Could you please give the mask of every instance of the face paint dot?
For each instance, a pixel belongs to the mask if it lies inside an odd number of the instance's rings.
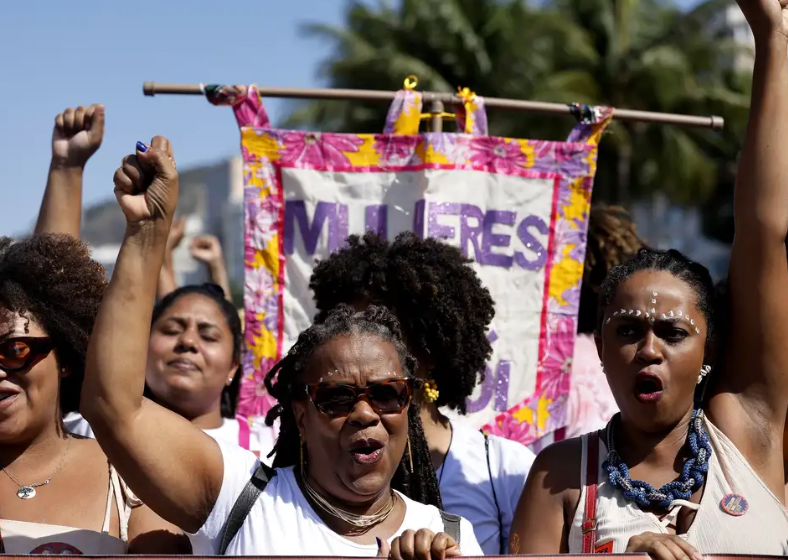
[[[652,308],[650,311],[653,316],[656,312],[655,308]]]
[[[682,312],[680,309],[677,313],[678,317],[682,317]]]
[[[653,292],[652,293],[653,297],[657,297],[658,293],[655,291]]]
[[[674,312],[671,310],[669,313],[669,317],[674,317]]]
[[[695,324],[694,320],[690,320],[690,324],[694,326]]]
[[[652,304],[656,304],[657,302],[657,300],[656,299],[652,299],[651,302]]]
[[[700,334],[700,332],[699,328],[696,327],[695,330],[696,333],[699,334]]]
[[[638,318],[641,314],[641,311],[640,310],[636,310],[635,316],[636,315]]]
[[[611,320],[610,316],[605,322],[605,324],[609,324]]]

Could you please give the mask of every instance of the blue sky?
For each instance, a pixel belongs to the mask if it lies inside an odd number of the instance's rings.
[[[318,87],[317,66],[326,53],[326,45],[300,36],[300,25],[306,22],[341,23],[344,0],[236,0],[222,4],[214,0],[160,0],[156,2],[105,2],[81,0],[58,1],[29,0],[4,3],[0,11],[0,50],[3,54],[0,104],[0,235],[20,234],[29,228],[36,217],[46,179],[50,155],[50,138],[55,115],[67,107],[100,103],[106,104],[107,126],[103,145],[85,169],[84,205],[112,197],[112,176],[122,157],[133,151],[136,140],[149,141],[152,135],[163,134],[172,140],[179,167],[219,160],[238,152],[238,133],[230,109],[211,106],[200,96],[142,96],[143,81],[187,83],[241,83],[301,87]],[[273,100],[266,102],[275,124],[284,113],[283,103]]]

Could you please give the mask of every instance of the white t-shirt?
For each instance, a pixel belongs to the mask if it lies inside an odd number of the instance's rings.
[[[261,418],[255,417],[250,424],[244,419],[239,417],[234,419],[223,418],[223,425],[218,428],[204,430],[204,432],[216,440],[231,444],[235,444],[247,449],[259,457],[264,462],[270,466],[272,459],[266,457],[273,448],[278,430],[278,422],[272,427],[266,426]],[[94,438],[93,432],[87,421],[78,413],[73,412],[66,415],[63,420],[66,428],[70,433],[85,437]]]
[[[344,538],[327,527],[315,512],[299,488],[292,467],[278,470],[252,508],[225,554],[233,556],[306,556],[373,557],[377,555],[377,546],[359,544]],[[256,469],[259,462],[254,455],[236,446],[229,446],[218,440],[224,460],[224,476],[221,491],[210,515],[197,534],[191,536],[194,555],[218,555],[224,526],[234,504]],[[442,516],[437,508],[415,502],[399,494],[406,506],[406,512],[402,524],[392,539],[408,529],[415,530],[426,528],[438,533],[444,530]],[[460,546],[464,556],[481,556],[482,552],[470,523],[462,518],[460,528]]]
[[[439,481],[444,510],[467,519],[472,525],[485,555],[506,554],[506,550],[500,551],[499,514],[492,491],[493,483],[500,511],[504,548],[508,541],[510,528],[516,507],[535,457],[534,453],[520,443],[489,435],[489,447],[490,469],[488,467],[484,436],[480,431],[452,421],[453,434],[449,451],[443,464],[436,473]],[[493,481],[491,485],[490,471]]]

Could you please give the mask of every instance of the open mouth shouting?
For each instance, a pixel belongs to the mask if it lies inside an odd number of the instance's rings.
[[[635,398],[639,401],[645,403],[653,403],[659,401],[663,394],[663,384],[661,379],[655,374],[645,371],[641,371],[635,376],[634,391]]]
[[[350,449],[351,456],[354,462],[364,465],[369,465],[377,463],[383,457],[384,444],[378,440],[365,438],[357,440],[351,444]]]

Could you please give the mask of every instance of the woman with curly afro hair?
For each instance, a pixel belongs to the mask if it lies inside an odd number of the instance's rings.
[[[78,410],[89,337],[107,284],[103,267],[91,259],[87,246],[67,235],[42,234],[19,242],[0,237],[0,469],[0,552],[15,554],[103,554],[185,552],[183,537],[144,506],[127,490],[96,441],[75,436],[66,431],[61,420],[63,413]]]
[[[371,231],[362,236],[351,236],[346,247],[317,264],[310,281],[318,311],[316,321],[320,322],[339,304],[348,304],[361,309],[371,304],[384,306],[393,311],[401,322],[408,348],[418,361],[417,376],[425,381],[426,389],[422,392],[420,413],[433,464],[436,470],[444,508],[471,521],[480,544],[487,555],[505,553],[505,544],[516,504],[534,457],[532,452],[518,443],[484,434],[452,421],[439,411],[442,406],[466,414],[466,401],[480,381],[492,352],[487,332],[495,311],[492,297],[460,250],[440,240],[421,238],[410,232],[402,233],[391,243]]]

